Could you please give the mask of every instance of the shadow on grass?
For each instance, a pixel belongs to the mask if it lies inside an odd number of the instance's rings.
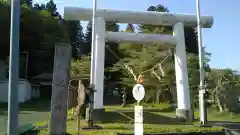
[[[19,104],[19,111],[36,111],[41,112],[41,111],[43,112],[50,111],[50,106],[51,108],[50,103],[51,103],[50,100],[43,100],[38,99],[34,100],[28,101],[27,102]],[[0,103],[0,115],[5,115],[7,112],[8,108],[8,104],[6,103]],[[25,113],[27,112],[22,112]]]
[[[156,114],[149,112],[144,112],[143,115],[144,123],[149,124],[174,124],[172,125],[177,124],[177,125],[179,124],[183,124],[183,122],[179,122],[179,120],[178,119],[165,116],[157,114]],[[134,119],[134,112],[124,112],[125,115],[130,117]]]
[[[143,109],[144,112],[148,111],[146,112],[174,112],[176,110],[174,106],[169,106],[171,107],[157,109],[147,109],[149,108]]]
[[[102,116],[98,116],[94,118],[96,121],[103,123],[114,123],[112,122],[117,123],[128,123],[132,120],[127,117],[117,112],[106,112],[103,114],[100,115]]]
[[[26,132],[19,135],[39,135],[40,131],[38,130],[33,130]],[[73,135],[68,133],[67,133],[64,135]]]
[[[33,130],[26,132],[19,135],[27,135],[25,134],[32,135],[37,135],[41,132],[38,130]]]
[[[183,133],[156,133],[150,134],[152,133],[147,134],[149,133],[144,133],[144,135],[226,135],[225,132],[221,131],[222,132],[197,132]],[[119,133],[116,135],[135,135],[133,134],[129,134]],[[230,133],[229,135],[231,135]]]
[[[131,111],[127,112],[106,112],[99,117],[95,118],[95,120],[101,123],[133,123],[134,121],[134,112],[130,112]],[[181,125],[185,124],[184,122],[180,122],[178,119],[165,116],[156,114],[149,112],[144,112],[143,115],[144,123],[147,124],[166,124]]]
[[[143,112],[174,112],[176,109],[176,107],[172,106],[168,106],[170,107],[162,108],[155,108],[143,107]],[[120,108],[122,109],[110,109],[117,112],[121,111],[122,112],[129,112],[130,108],[129,110],[129,107],[132,107],[132,110],[134,110],[134,106],[126,105],[127,106]]]

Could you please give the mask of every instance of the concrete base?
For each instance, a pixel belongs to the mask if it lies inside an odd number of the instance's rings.
[[[176,119],[177,117],[180,121],[187,122],[192,122],[192,115],[193,115],[191,110],[185,109],[178,109],[177,107],[176,112]]]
[[[106,115],[104,115],[105,113],[105,108],[100,108],[102,109],[94,109],[92,113],[92,119],[95,121],[100,121],[105,117],[102,117]],[[89,108],[86,108],[86,115],[85,120],[88,121],[89,112]]]

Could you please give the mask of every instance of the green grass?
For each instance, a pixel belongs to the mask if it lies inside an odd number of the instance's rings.
[[[48,100],[41,100],[37,99],[35,100],[31,100],[24,103],[20,103],[19,106],[19,110],[22,111],[50,111],[50,101]],[[3,111],[7,111],[8,107],[8,103],[0,103],[0,112]]]
[[[161,104],[157,105],[144,105],[144,133],[155,133],[178,132],[200,132],[215,131],[219,131],[223,130],[223,127],[216,126],[210,127],[199,127],[197,124],[200,122],[196,121],[192,123],[184,122],[179,122],[175,117],[175,109],[167,104]],[[105,106],[106,111],[105,116],[101,117],[105,119],[97,120],[96,124],[103,127],[105,128],[101,130],[81,130],[81,134],[88,135],[114,135],[117,133],[133,133],[134,127],[133,121],[134,117],[134,105],[130,105],[125,107],[117,106]],[[208,119],[215,122],[219,121],[223,121],[240,122],[240,115],[229,113],[223,113],[221,114],[212,109],[209,109]],[[77,134],[77,124],[76,120],[69,120],[67,124],[67,132],[73,134]],[[43,135],[48,134],[48,129],[45,129],[38,134]],[[81,123],[81,127],[86,127],[86,124],[83,120]],[[46,120],[45,122],[35,123],[38,125],[47,124]],[[198,119],[198,110],[195,113],[196,118]]]
[[[176,132],[203,132],[216,131],[220,131],[224,128],[220,127],[217,127],[217,126],[209,128],[202,128],[197,126],[187,125],[165,125],[149,124],[145,124],[144,127],[144,132],[147,133],[157,133]],[[117,133],[133,133],[133,124],[129,124],[113,123],[109,123],[105,124],[101,123],[97,123],[97,124],[105,128],[101,130],[80,130],[80,133],[86,135],[114,135]],[[69,121],[68,123],[68,127],[67,132],[72,134],[76,134],[77,132],[77,130],[76,121]],[[46,135],[48,132],[48,130],[46,129],[40,132],[39,135]],[[81,123],[81,127],[85,127],[87,126],[86,123]]]

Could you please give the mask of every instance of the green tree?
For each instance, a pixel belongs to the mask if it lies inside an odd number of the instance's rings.
[[[105,80],[106,86],[108,86],[108,82],[118,82],[120,80],[119,77],[120,72],[112,72],[108,69],[110,68],[119,61],[119,58],[115,56],[119,56],[119,44],[115,42],[106,42],[105,53],[105,71],[104,73],[106,78]],[[106,31],[118,32],[119,30],[119,26],[116,22],[112,21],[113,22],[108,21],[110,22],[106,22]]]
[[[190,53],[198,54],[198,48],[197,37],[197,33],[195,29],[196,28],[189,28],[187,26],[184,30],[185,34],[186,50],[189,54]],[[154,25],[140,25],[139,27],[140,29],[138,30],[145,33],[154,32],[154,30],[156,34],[156,32],[159,33],[172,34],[172,26],[168,26]],[[169,10],[164,6],[159,4],[159,5],[154,6],[150,6],[147,10],[147,11],[164,12],[169,12]]]
[[[199,59],[198,55],[193,53],[189,53],[187,56],[188,75],[189,84],[189,88],[193,99],[192,98],[193,103],[194,101],[198,102],[198,93],[200,80],[198,79],[200,79],[199,75],[200,77],[199,70]],[[204,64],[203,63],[204,67],[203,67],[205,72],[209,72],[210,71],[209,68],[209,63],[211,54],[206,52],[205,53],[205,48],[204,51],[204,62],[203,60]]]
[[[140,74],[144,71],[151,68],[156,65],[154,69],[148,72],[144,73],[144,85],[147,90],[146,100],[148,101],[152,100],[158,102],[161,100],[167,101],[165,100],[171,101],[176,98],[175,78],[174,65],[173,49],[159,44],[146,45],[142,44],[135,44],[125,43],[120,45],[120,52],[119,52],[121,59],[115,66],[112,70],[115,71],[117,70],[121,72],[121,79],[123,84],[130,86],[136,83],[133,76],[130,72],[130,70],[123,66],[123,63],[127,64],[128,66],[132,68],[136,76]],[[138,32],[143,33],[172,34],[172,26],[166,27],[168,26],[154,25],[148,25],[144,24],[139,26]],[[197,54],[198,47],[197,46],[197,40],[195,30],[191,28],[185,28],[186,46],[188,54],[189,53]],[[163,12],[169,12],[166,6],[160,5],[155,6],[151,6],[147,9],[148,11]],[[128,24],[125,32],[134,32],[132,29],[132,25]],[[167,99],[162,99],[168,95],[172,95]],[[164,60],[164,63],[161,61]]]
[[[214,105],[215,103],[220,112],[229,111],[235,112],[239,112],[240,107],[238,102],[239,98],[237,95],[239,95],[240,81],[239,75],[235,74],[235,71],[234,71],[230,69],[211,69],[211,71],[207,72],[206,73],[206,79],[209,90],[211,94],[211,99],[213,102]]]
[[[87,54],[91,52],[91,48],[92,34],[92,24],[90,21],[87,26],[86,31],[84,38],[85,44],[82,48],[84,54]],[[114,57],[114,56],[106,47],[105,54],[105,66],[111,66],[118,61],[118,59]],[[109,31],[118,32],[119,30],[119,26],[114,22],[106,22],[106,30]],[[114,53],[119,53],[117,52],[118,48],[118,44],[116,43],[112,43],[106,42],[106,45],[112,50],[113,50]]]
[[[149,24],[145,25],[147,24],[141,25],[143,24],[139,25],[139,31],[145,33],[153,32],[154,33],[164,33],[171,34],[172,32],[172,27],[170,26],[166,27],[168,26],[154,25]],[[168,8],[167,10],[167,7],[164,6],[159,4],[159,5],[154,6],[150,6],[147,10],[147,11],[162,12],[169,12]]]
[[[126,28],[126,32],[135,32],[135,26],[134,28],[133,24],[128,24]]]
[[[8,1],[3,1],[1,0],[0,3],[0,11],[1,15],[0,20],[0,28],[2,32],[0,33],[1,39],[0,43],[1,45],[0,55],[0,59],[5,60],[7,57],[9,53],[9,47],[10,41],[9,43],[10,27],[10,9]]]
[[[105,55],[105,65],[106,67],[110,67],[114,65],[112,64],[115,64],[118,60],[110,50],[106,48]],[[118,32],[119,30],[119,25],[114,22],[106,22],[106,29],[107,31]],[[114,53],[118,55],[118,43],[108,42],[106,42],[107,47],[111,49]]]
[[[46,9],[46,5],[42,4],[41,5],[37,4],[34,4],[33,8],[34,6],[34,9],[41,10],[45,10]]]
[[[81,25],[80,21],[69,21],[67,22],[68,24],[68,28],[69,32],[68,30],[71,46],[72,44],[72,54],[73,58],[77,58],[78,57],[82,54],[83,54],[84,50],[83,51],[81,47],[84,46],[84,38],[83,40],[84,35],[82,29],[83,31],[83,27]]]
[[[33,1],[31,0],[21,0],[20,3],[21,5],[25,4],[30,7],[32,7]]]
[[[198,95],[199,93],[200,74],[199,73],[199,59],[198,55],[193,53],[189,53],[187,56],[188,75],[189,87],[191,102],[191,106],[193,111],[198,107],[199,101]],[[210,54],[205,52],[204,59],[204,70],[208,72],[209,70],[209,60]],[[194,118],[194,113],[193,115],[193,120]]]
[[[32,77],[43,72],[51,73],[53,68],[53,63],[54,45],[57,43],[68,42],[68,37],[67,28],[65,24],[59,23],[58,19],[51,16],[47,10],[38,10],[31,8],[25,4],[21,5],[20,28],[20,52],[28,52],[28,77]],[[0,25],[3,34],[1,35],[3,39],[0,42],[2,46],[1,53],[1,59],[6,61],[9,54],[9,38],[10,32],[9,34],[10,24],[10,3],[4,2],[0,2],[0,8],[1,12]]]
[[[57,11],[57,7],[53,0],[50,0],[46,5],[46,9],[50,12],[51,16],[55,16],[53,17],[58,16],[59,16],[59,13]]]
[[[70,73],[71,78],[89,78],[90,74],[90,69],[91,63],[90,61],[91,57],[87,55],[83,55],[79,58],[81,59],[76,59],[72,60],[71,66]]]
[[[84,46],[81,46],[82,53],[85,54],[89,54],[91,52],[91,48],[92,34],[92,24],[90,21],[87,25],[86,31],[84,37],[84,42],[85,42]]]

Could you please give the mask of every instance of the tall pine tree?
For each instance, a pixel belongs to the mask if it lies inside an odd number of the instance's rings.
[[[147,33],[151,32],[158,33],[172,33],[172,28],[173,27],[169,26],[168,27],[159,25],[143,24],[145,25],[139,25],[140,31],[140,32]],[[158,6],[151,6],[146,10],[148,11],[163,12],[169,12],[169,11],[166,7],[161,5],[156,5]]]
[[[42,4],[41,5],[37,4],[33,4],[35,5],[33,7],[38,10],[45,10],[46,9],[46,5]]]
[[[84,52],[82,53],[87,54],[91,52],[92,30],[92,24],[90,21],[87,26],[86,31],[84,38],[85,43],[84,47],[80,47],[83,48]],[[105,51],[105,66],[111,66],[117,62],[118,61],[117,58],[115,58],[113,54],[106,48]],[[114,22],[106,22],[106,30],[109,31],[118,32],[119,30],[119,25]],[[117,54],[118,52],[118,44],[116,43],[112,43],[106,42],[106,45],[113,51]]]
[[[86,31],[84,38],[85,43],[84,46],[81,46],[81,50],[85,50],[83,52],[83,54],[86,54],[91,53],[91,49],[92,33],[92,24],[90,21],[87,26]],[[109,51],[107,47],[105,49],[105,68],[107,68],[113,66],[118,60],[110,50]],[[118,32],[119,30],[119,25],[114,22],[106,22],[106,30],[109,31]],[[118,55],[119,54],[118,49],[118,43],[110,42],[106,42],[106,46],[108,46],[114,53]],[[112,74],[108,72],[105,72],[105,76],[109,76],[109,78],[114,78]]]
[[[115,42],[106,42],[105,53],[105,69],[106,69],[113,66],[115,64],[120,60],[114,55],[120,56],[119,55],[119,44]],[[105,76],[110,80],[107,80],[107,82],[110,81],[115,82],[119,81],[119,74],[121,73],[117,72],[111,72],[107,70],[105,70]],[[111,21],[107,22],[106,23],[106,31],[119,32],[119,25],[115,22],[113,21],[109,22]],[[112,51],[114,52],[111,52]]]
[[[80,56],[83,52],[83,50],[81,50],[81,45],[82,47],[84,43],[83,39],[84,35],[82,30],[84,29],[82,27],[80,21],[69,21],[68,24],[69,32],[68,30],[71,46],[72,44],[72,54],[73,58],[76,58]]]
[[[83,54],[87,54],[91,53],[91,48],[92,34],[92,24],[90,21],[87,25],[86,30],[84,37],[84,42],[85,42],[83,46],[81,46],[81,49]]]
[[[197,34],[194,28],[185,27],[185,35],[186,49],[188,53],[191,53],[198,54],[198,47],[197,38]],[[172,33],[172,26],[164,26],[148,25],[140,25],[140,31],[143,32],[152,32],[154,31],[158,33],[165,33],[169,34]],[[150,6],[147,10],[147,11],[164,12],[169,12],[169,10],[165,7],[161,5],[156,5],[158,6]]]
[[[20,0],[20,4],[22,5],[25,4],[29,6],[30,7],[32,7],[33,1],[31,0]]]
[[[119,60],[113,55],[115,54],[111,54],[113,53],[109,51],[107,47],[106,49],[105,54],[105,65],[106,67],[113,66],[113,64],[114,64]],[[119,30],[119,25],[112,21],[113,22],[106,22],[106,29],[107,31],[118,32]],[[119,51],[118,53],[118,43],[110,42],[112,43],[108,42],[106,44],[114,53],[118,55]]]
[[[53,17],[58,16],[59,16],[59,12],[58,14],[56,5],[53,0],[51,0],[46,4],[46,8],[50,13]]]

